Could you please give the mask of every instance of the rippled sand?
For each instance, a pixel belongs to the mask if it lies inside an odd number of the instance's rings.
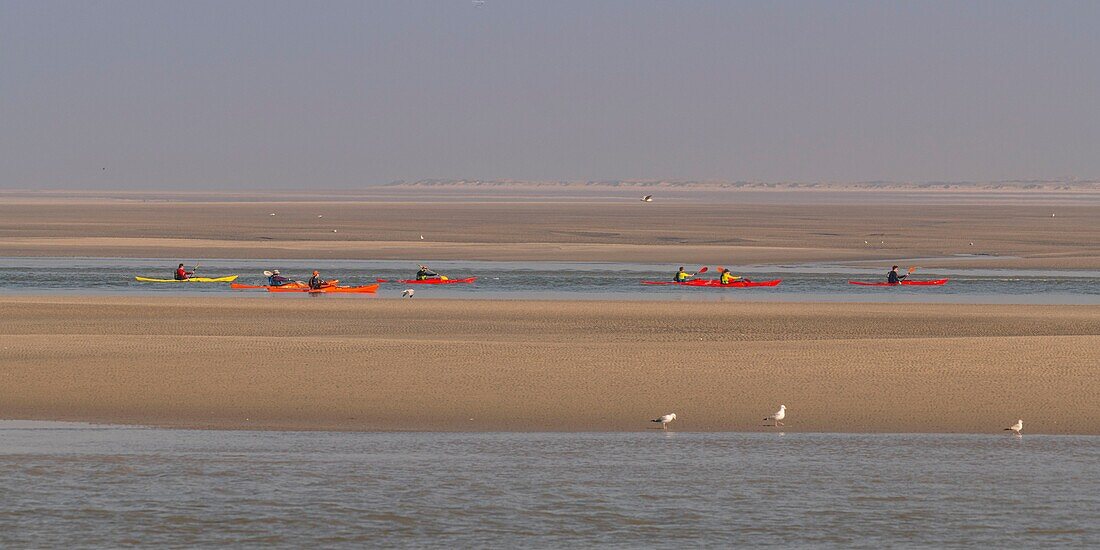
[[[637,430],[653,427],[646,419],[676,411],[678,430],[750,431],[763,429],[761,418],[782,403],[790,407],[789,431],[995,432],[1020,417],[1032,433],[1100,434],[1100,307],[878,304],[684,303],[395,300],[365,298],[249,297],[204,298],[31,296],[0,299],[0,418],[81,420],[177,426],[381,430]]]

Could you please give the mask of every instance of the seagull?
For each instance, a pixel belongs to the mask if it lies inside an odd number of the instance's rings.
[[[969,245],[972,246],[975,244],[972,242],[970,242]]]
[[[409,289],[405,289],[402,293],[402,297],[409,297],[409,298],[413,297],[415,290],[410,288]]]
[[[272,216],[276,216],[276,213],[271,213],[268,215]]]
[[[333,233],[337,233],[338,231],[335,229],[332,230]]]
[[[316,217],[320,218],[323,218],[323,215],[319,215]]]
[[[420,240],[424,240],[424,236],[422,234],[419,236]]]
[[[653,198],[653,196],[651,195],[646,195],[640,200],[643,202],[652,202]]]
[[[786,409],[785,405],[781,405],[778,411],[771,416],[763,418],[765,421],[770,420],[774,420],[776,427],[785,425],[781,422],[785,417],[786,413]]]
[[[652,420],[655,423],[659,422],[661,424],[661,428],[667,430],[667,425],[678,417],[675,413],[669,413]]]
[[[1023,423],[1022,419],[1018,419],[1016,423],[1010,427],[1003,429],[1006,431],[1012,431],[1015,435],[1020,435],[1023,427]]]
[[[865,239],[864,244],[868,244],[870,243],[866,240]]]

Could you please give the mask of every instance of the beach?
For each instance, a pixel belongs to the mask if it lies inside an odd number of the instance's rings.
[[[598,187],[536,191],[520,188],[434,190],[414,187],[381,187],[340,194],[236,193],[79,193],[9,192],[0,196],[0,256],[56,256],[174,258],[191,261],[212,258],[569,261],[600,261],[734,265],[813,262],[880,261],[887,267],[896,259],[920,259],[923,266],[1015,267],[1037,269],[1100,269],[1100,193],[1020,192],[780,191],[768,192],[688,190],[658,192],[654,203],[640,202],[639,197],[654,190]]]
[[[766,431],[762,418],[784,403],[789,407],[786,430],[816,432],[995,432],[1024,417],[1029,433],[1100,434],[1100,406],[1093,397],[1100,391],[1100,307],[1009,305],[617,302],[347,299],[281,299],[277,297],[41,296],[0,296],[0,418],[79,421],[222,429],[516,431],[629,431],[653,428],[648,420],[672,411],[679,416],[670,428],[687,431]]]

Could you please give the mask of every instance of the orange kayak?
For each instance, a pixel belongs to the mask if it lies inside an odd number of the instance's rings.
[[[296,289],[307,289],[308,285],[305,283],[293,282],[285,285],[277,286],[274,287],[269,285],[254,285],[238,283],[233,283],[229,286],[233,289],[241,290],[246,289],[268,289],[273,288]],[[326,286],[334,286],[340,281],[336,280],[327,281]]]
[[[266,287],[267,292],[292,292],[321,293],[376,293],[380,285],[375,284],[361,286],[349,287],[330,286],[318,289],[300,288],[288,288],[287,286],[277,287]]]

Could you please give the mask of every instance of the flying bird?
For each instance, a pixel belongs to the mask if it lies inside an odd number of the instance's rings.
[[[778,411],[771,416],[763,418],[765,421],[770,420],[774,420],[776,427],[785,425],[781,422],[785,417],[786,413],[786,409],[785,405],[781,405]]]
[[[662,429],[667,429],[667,425],[678,417],[675,413],[669,413],[652,420],[651,421],[656,423],[660,423]]]
[[[640,200],[643,202],[652,202],[653,198],[653,196],[651,195],[646,195]]]
[[[408,288],[410,289],[405,289],[402,293],[402,297],[405,297],[412,298],[415,292],[414,289]]]
[[[1023,423],[1022,419],[1018,419],[1016,423],[1010,427],[1003,429],[1006,431],[1012,431],[1014,434],[1019,435],[1022,433]]]

